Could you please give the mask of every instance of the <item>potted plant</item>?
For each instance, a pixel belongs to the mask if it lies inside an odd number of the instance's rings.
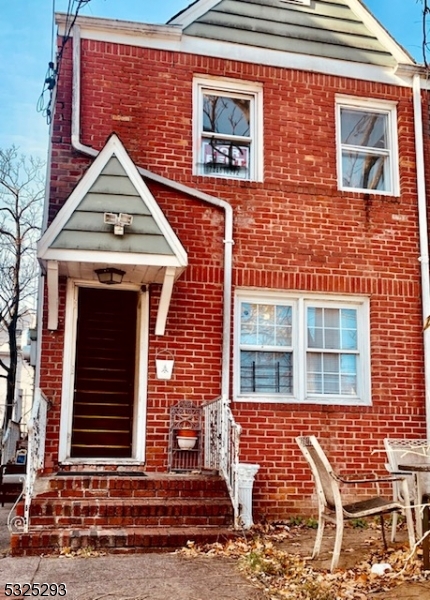
[[[197,439],[197,431],[189,428],[183,428],[177,430],[177,439],[178,445],[180,449],[193,449],[196,443]]]

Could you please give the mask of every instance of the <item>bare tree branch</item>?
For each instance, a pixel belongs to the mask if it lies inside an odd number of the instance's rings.
[[[16,376],[20,350],[18,340],[23,320],[28,311],[34,304],[36,292],[38,269],[36,257],[36,244],[39,237],[44,192],[43,169],[43,162],[31,157],[19,156],[16,147],[4,150],[0,149],[0,331],[6,334],[9,351],[8,365],[0,359],[0,367],[5,373],[0,373],[0,377],[6,380],[6,407],[3,426],[5,428],[11,417],[15,398]]]

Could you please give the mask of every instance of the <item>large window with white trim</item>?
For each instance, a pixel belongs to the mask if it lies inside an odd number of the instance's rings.
[[[262,87],[241,81],[199,77],[194,79],[194,174],[250,180],[262,180]]]
[[[255,291],[238,291],[236,298],[235,325],[235,399],[276,402],[306,402],[330,404],[370,404],[369,317],[369,304],[367,298],[324,297],[319,295],[261,294]]]
[[[337,118],[337,148],[338,176],[340,189],[371,192],[395,195],[399,195],[398,151],[396,105],[391,102],[377,102],[365,99],[338,97],[336,106]]]

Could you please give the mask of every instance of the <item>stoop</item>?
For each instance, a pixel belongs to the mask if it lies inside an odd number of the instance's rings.
[[[43,490],[33,498],[30,510],[29,532],[13,532],[11,536],[11,556],[23,556],[49,554],[82,549],[89,549],[121,553],[172,551],[191,542],[199,545],[228,539],[235,536],[233,510],[225,482],[220,476],[211,474],[152,474],[132,472],[119,474],[114,472],[78,473],[66,472],[46,479],[38,488]],[[22,514],[23,506],[19,505],[18,510]]]

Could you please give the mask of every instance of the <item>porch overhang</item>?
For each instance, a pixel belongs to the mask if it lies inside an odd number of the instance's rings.
[[[59,277],[64,277],[87,283],[98,283],[96,270],[112,267],[120,269],[125,273],[121,285],[143,286],[152,285],[161,285],[161,292],[155,328],[155,335],[164,335],[174,284],[187,267],[171,256],[140,257],[129,255],[119,257],[114,255],[102,256],[109,253],[96,253],[98,256],[92,256],[87,252],[76,251],[72,251],[70,256],[62,256],[65,252],[48,251],[48,256],[40,257],[40,262],[47,279],[48,301],[48,330],[54,330],[58,329],[59,299]]]
[[[47,277],[48,291],[48,329],[55,330],[58,326],[59,299],[59,276],[81,281],[84,285],[99,284],[96,270],[114,268],[124,272],[121,285],[133,286],[137,288],[153,284],[162,285],[155,330],[156,335],[164,335],[174,284],[188,265],[188,257],[185,249],[117,136],[113,134],[75,188],[43,235],[38,245],[38,258]]]

